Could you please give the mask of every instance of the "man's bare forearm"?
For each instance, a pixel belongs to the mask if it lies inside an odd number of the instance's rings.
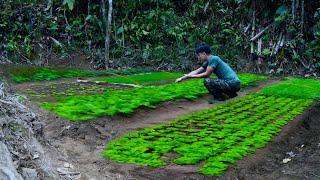
[[[199,69],[195,70],[185,75],[187,76],[194,75],[198,74],[198,70]]]
[[[211,77],[209,76],[213,73],[214,69],[210,67],[208,67],[205,72],[200,73],[193,75],[187,76],[190,78],[204,78]]]
[[[192,75],[190,76],[193,78],[205,78],[211,76],[205,72],[203,73]]]
[[[204,71],[205,70],[201,67],[195,70],[190,72],[191,73],[186,74],[183,76],[177,79],[176,82],[179,82],[189,78],[191,78],[196,75]]]

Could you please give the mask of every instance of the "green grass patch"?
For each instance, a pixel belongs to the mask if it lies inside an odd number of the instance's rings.
[[[281,97],[301,98],[316,99],[320,99],[320,82],[319,80],[311,79],[289,79],[274,85],[264,88],[261,92],[262,94],[267,95],[273,95]]]
[[[144,74],[140,74],[125,76],[114,77],[102,78],[97,78],[96,81],[99,81],[111,83],[118,83],[131,84],[135,84],[139,85],[152,82],[156,82],[168,80],[173,80],[182,76],[184,75],[182,73],[166,72],[154,72],[152,73]]]
[[[132,113],[136,109],[140,107],[148,107],[152,108],[159,103],[179,99],[186,99],[190,100],[195,99],[208,93],[203,84],[203,79],[195,79],[179,83],[175,83],[157,86],[149,86],[124,90],[108,90],[103,94],[87,96],[81,96],[59,97],[57,99],[57,103],[47,103],[49,102],[40,103],[41,106],[51,111],[64,118],[74,121],[83,121],[105,116],[110,116],[121,113],[126,114]],[[246,78],[247,75],[239,75],[243,86],[251,84],[257,80],[253,78]],[[260,75],[256,77],[260,80]]]
[[[62,78],[83,77],[91,77],[104,76],[108,76],[116,74],[125,75],[140,73],[147,72],[151,72],[147,70],[137,69],[120,70],[104,71],[92,71],[75,69],[61,68],[38,67],[11,67],[6,70],[6,71],[10,78],[15,82],[20,83],[30,81],[35,81],[54,80]]]

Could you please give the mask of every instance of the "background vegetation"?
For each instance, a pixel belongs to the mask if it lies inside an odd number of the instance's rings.
[[[309,75],[317,75],[320,69],[319,59],[320,55],[320,17],[319,12],[320,2],[315,0],[306,1],[302,0],[270,0],[266,1],[246,0],[230,0],[216,1],[200,0],[196,1],[190,0],[185,1],[171,0],[119,0],[113,2],[113,8],[110,40],[110,64],[108,64],[111,68],[142,67],[151,67],[155,69],[176,70],[189,70],[194,68],[195,60],[193,50],[197,43],[204,41],[211,45],[215,54],[221,56],[239,70],[273,73],[284,73]],[[72,64],[70,59],[82,59],[92,68],[104,68],[106,24],[103,14],[102,7],[108,12],[108,6],[100,6],[106,1],[86,0],[1,0],[0,5],[0,56],[1,62],[12,62],[22,64],[38,64],[43,65]]]

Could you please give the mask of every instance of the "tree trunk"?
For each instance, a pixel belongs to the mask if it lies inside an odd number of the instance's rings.
[[[252,20],[252,27],[251,38],[253,38],[255,33],[255,26],[256,14],[255,5],[255,1],[253,1],[252,7],[253,5],[252,9],[253,7],[253,12],[252,17],[253,15]],[[251,54],[255,53],[254,52],[254,43],[255,42],[251,41]]]
[[[125,45],[125,39],[124,28],[124,24],[122,20],[122,26],[123,30],[122,35],[122,46],[124,49]]]
[[[106,5],[105,0],[101,0],[101,5],[102,19],[103,27],[106,27],[107,21],[105,10]],[[103,31],[103,34],[107,33],[104,31],[107,30],[103,28],[103,29],[100,30]]]
[[[291,6],[292,10],[292,20],[294,23],[295,19],[295,0],[292,0],[292,8]]]
[[[305,32],[304,31],[303,28],[304,30],[304,0],[302,0],[301,3],[301,21],[302,19],[301,24],[301,33]]]
[[[109,68],[110,60],[110,37],[111,31],[112,15],[112,0],[109,0],[108,16],[108,20],[106,25],[105,38],[105,68],[107,69]]]
[[[93,51],[91,49],[91,40],[89,40],[88,36],[88,32],[87,31],[88,25],[86,24],[87,22],[86,20],[84,24],[85,28],[86,39],[88,43],[88,48],[89,52]],[[87,18],[90,14],[90,8],[91,0],[88,0],[87,5]]]

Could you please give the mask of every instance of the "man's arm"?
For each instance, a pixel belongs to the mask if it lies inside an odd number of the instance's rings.
[[[191,75],[189,75],[189,78],[204,78],[208,77],[214,72],[214,68],[213,68],[209,66],[208,66],[205,72],[197,74]]]
[[[202,67],[199,68],[185,75],[186,76],[196,75],[205,71],[206,70]]]
[[[202,67],[199,68],[181,77],[177,79],[176,78],[176,82],[180,82],[191,77],[192,76],[196,75],[205,71],[206,70]]]

